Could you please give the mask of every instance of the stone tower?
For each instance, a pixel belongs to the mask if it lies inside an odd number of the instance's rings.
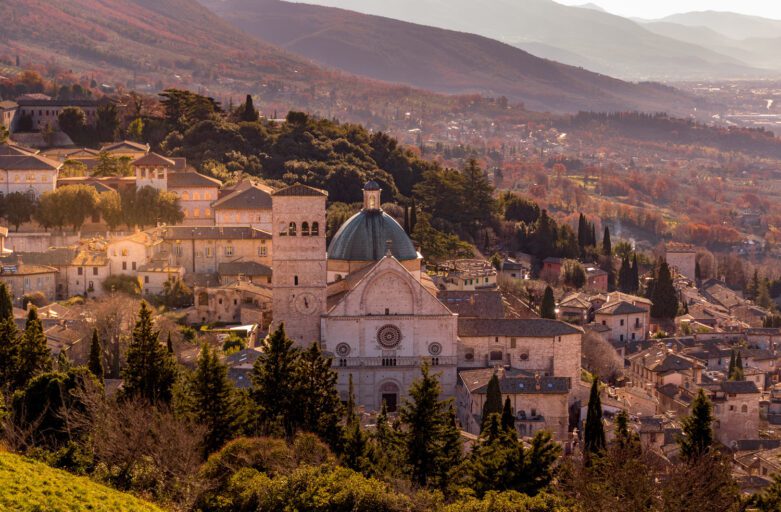
[[[296,184],[272,193],[272,220],[273,234],[272,251],[273,321],[272,330],[284,321],[287,334],[298,346],[308,346],[313,342],[320,342],[321,316],[325,312],[327,277],[326,234],[326,192],[304,185]]]

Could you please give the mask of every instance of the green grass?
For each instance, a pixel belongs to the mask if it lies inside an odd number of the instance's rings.
[[[162,509],[129,495],[116,491],[92,481],[85,477],[80,477],[19,456],[0,451],[0,510],[19,512],[79,512],[83,511],[96,512],[162,512]]]

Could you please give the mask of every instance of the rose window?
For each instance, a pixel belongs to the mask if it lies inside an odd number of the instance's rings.
[[[385,325],[379,329],[377,336],[378,343],[384,348],[389,349],[397,348],[402,338],[400,329],[393,325]]]

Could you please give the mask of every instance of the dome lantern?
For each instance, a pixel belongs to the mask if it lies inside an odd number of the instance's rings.
[[[366,183],[363,190],[364,194],[364,202],[363,209],[368,211],[379,210],[381,209],[381,194],[382,190],[378,183],[372,180]]]

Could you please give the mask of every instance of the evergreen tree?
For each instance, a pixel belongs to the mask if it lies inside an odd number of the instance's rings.
[[[698,283],[702,280],[702,272],[699,260],[696,260],[695,265],[695,279]]]
[[[595,377],[591,389],[588,405],[586,422],[584,430],[584,447],[586,452],[590,454],[598,454],[605,449],[606,443],[604,428],[602,421],[602,411],[600,394],[599,389],[599,379]]]
[[[453,468],[445,466],[452,454],[443,457],[443,439],[441,435],[443,428],[449,428],[450,417],[449,413],[450,403],[439,400],[441,388],[437,377],[430,374],[428,364],[421,367],[421,377],[412,384],[409,391],[410,400],[406,401],[401,410],[401,417],[405,427],[405,449],[410,476],[414,484],[424,487],[433,482],[441,487],[448,485],[442,478]]]
[[[502,414],[502,399],[499,380],[497,375],[495,372],[491,377],[487,385],[486,396],[482,411],[482,424],[481,431],[485,426],[490,414]]]
[[[298,360],[301,352],[293,346],[293,341],[286,336],[284,325],[280,324],[278,328],[265,339],[262,344],[262,354],[255,362],[252,374],[252,396],[259,407],[261,416],[270,430],[280,426],[286,436],[291,437],[298,422],[298,413],[299,409],[295,391],[297,387],[296,378]]]
[[[750,300],[756,301],[758,297],[760,285],[760,280],[758,275],[758,271],[759,270],[755,269],[752,277],[748,285],[745,293],[745,297]]]
[[[627,256],[624,256],[622,259],[618,277],[618,287],[621,292],[626,293],[630,293],[632,276],[632,270]]]
[[[501,425],[503,430],[508,431],[515,432],[515,420],[512,409],[510,397],[508,396],[505,400],[501,418]]]
[[[215,452],[233,437],[236,414],[233,399],[233,385],[228,378],[227,367],[220,361],[216,352],[204,342],[192,382],[192,393],[194,413],[197,421],[206,428],[205,445],[207,453]]]
[[[336,386],[338,376],[332,368],[332,360],[323,355],[319,343],[315,342],[306,350],[302,352],[298,362],[298,369],[296,381],[298,385],[296,391],[301,409],[301,426],[306,430],[316,434],[333,448],[337,448],[342,436],[339,424],[342,414],[342,404]]]
[[[677,315],[678,309],[678,297],[673,282],[669,267],[664,260],[660,259],[657,270],[653,293],[651,298],[652,302],[651,313],[652,318],[665,319],[673,319]]]
[[[254,122],[258,121],[259,115],[258,111],[254,107],[252,96],[249,94],[247,94],[245,102],[241,107],[240,120],[247,122]]]
[[[346,404],[345,408],[345,412],[346,424],[350,424],[356,419],[355,404],[355,400],[353,379],[352,372],[348,376],[348,395]]]
[[[526,481],[523,485],[520,490],[525,493],[530,495],[534,495],[549,485],[554,479],[556,468],[556,464],[562,452],[561,445],[554,441],[550,432],[545,430],[540,430],[535,433],[530,447],[526,455]]]
[[[29,311],[24,331],[19,342],[16,365],[15,385],[17,389],[22,389],[38,374],[52,371],[52,357],[47,345],[42,325],[37,313],[37,309],[33,305]]]
[[[359,472],[365,472],[369,469],[368,446],[368,441],[357,417],[347,425],[346,430],[342,458],[343,464],[349,468]]]
[[[126,366],[122,373],[124,380],[123,395],[128,396],[134,396],[145,400],[151,404],[168,404],[172,400],[173,386],[176,379],[176,365],[171,355],[159,340],[159,332],[154,329],[152,319],[152,312],[145,302],[142,301],[138,319],[132,333],[132,338],[128,348]]]
[[[174,354],[174,350],[170,330],[167,335],[166,346],[168,353],[173,355]]]
[[[585,254],[585,249],[588,244],[590,235],[590,231],[588,223],[586,220],[584,215],[581,212],[579,215],[577,236],[578,238],[578,244],[581,255]]]
[[[552,288],[550,286],[546,286],[540,308],[540,316],[545,319],[556,319],[556,314],[555,307],[556,309],[555,301]]]
[[[10,293],[10,291],[5,282],[0,282],[0,321],[8,320],[9,319],[13,320],[13,302]]]
[[[434,476],[434,484],[441,488],[447,487],[456,473],[463,458],[463,450],[461,434],[460,430],[457,425],[455,408],[451,400],[444,405],[442,413],[442,419],[438,429],[437,435],[440,445],[438,452],[436,461],[437,471]]]
[[[765,278],[760,281],[760,283],[756,299],[756,304],[761,307],[765,309],[771,309],[773,303],[769,291],[769,282],[768,278]]]
[[[736,381],[741,381],[745,380],[744,371],[741,352],[737,350],[737,354],[732,372],[729,375],[729,380]]]
[[[608,226],[605,226],[604,231],[602,245],[602,254],[605,256],[612,256],[612,246],[610,236],[610,232]]]
[[[680,451],[682,458],[690,462],[695,462],[708,452],[713,442],[712,421],[712,405],[701,388],[691,405],[691,414],[682,420],[682,435],[679,439]]]
[[[11,393],[13,389],[17,370],[17,363],[19,354],[20,334],[13,318],[0,319],[0,392],[7,395]]]
[[[736,358],[736,354],[734,349],[732,349],[730,354],[730,358],[727,375],[730,380],[734,374],[735,370]]]
[[[634,253],[632,262],[631,271],[631,277],[632,275],[630,293],[635,294],[639,292],[640,286],[639,267],[636,253]]]
[[[97,329],[93,329],[93,333],[90,347],[88,364],[88,368],[97,379],[102,383],[104,382],[103,354],[97,331]]]

